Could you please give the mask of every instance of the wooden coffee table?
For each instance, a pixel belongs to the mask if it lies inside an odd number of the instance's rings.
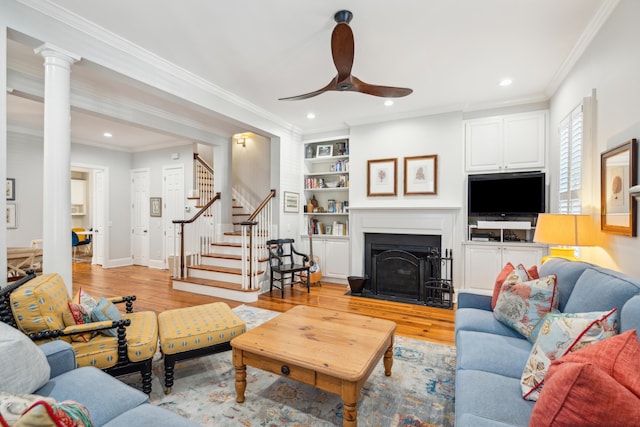
[[[357,423],[357,403],[362,387],[380,359],[384,358],[385,375],[390,377],[393,360],[393,338],[396,327],[394,322],[365,316],[306,306],[296,307],[231,340],[235,373],[235,385],[238,403],[244,402],[246,385],[246,364],[251,366],[302,382],[341,396],[344,408],[343,426],[355,427]]]

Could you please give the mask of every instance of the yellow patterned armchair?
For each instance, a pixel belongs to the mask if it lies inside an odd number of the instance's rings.
[[[133,303],[135,296],[108,298],[94,298],[81,292],[70,299],[62,278],[58,274],[54,273],[35,277],[31,275],[0,290],[0,320],[19,329],[36,342],[57,339],[69,342],[75,351],[78,366],[95,366],[114,376],[141,371],[143,392],[149,394],[151,390],[151,363],[158,345],[158,327],[156,314],[150,311],[133,313]],[[125,313],[120,312],[115,305],[123,302],[127,308]]]

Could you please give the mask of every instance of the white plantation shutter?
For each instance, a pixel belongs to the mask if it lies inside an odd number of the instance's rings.
[[[559,213],[570,213],[577,214],[581,213],[582,172],[583,152],[583,130],[584,126],[583,119],[583,107],[582,104],[575,109],[561,122],[560,127],[559,180],[559,202],[558,209]]]

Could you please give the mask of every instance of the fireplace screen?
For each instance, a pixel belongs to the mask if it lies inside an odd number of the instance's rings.
[[[422,281],[422,260],[408,252],[397,250],[389,250],[375,255],[373,263],[374,270],[373,275],[375,278],[375,287],[374,292],[377,294],[387,295],[399,298],[404,298],[420,300],[420,289],[419,285]]]
[[[451,277],[452,252],[448,249],[442,254],[440,248],[440,236],[395,235],[391,234],[365,234],[365,270],[370,280],[362,295],[377,298],[441,307],[451,308],[453,300],[453,289]]]

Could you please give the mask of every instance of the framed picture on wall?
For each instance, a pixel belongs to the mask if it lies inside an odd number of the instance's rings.
[[[397,196],[397,159],[388,159],[368,160],[367,179],[367,196],[371,197],[376,196]]]
[[[628,236],[636,236],[636,225],[637,209],[635,201],[629,192],[629,188],[637,184],[637,142],[635,138],[601,154],[601,227],[602,231]]]
[[[15,200],[15,179],[13,178],[7,178],[6,181],[6,200],[11,200],[11,201]]]
[[[7,203],[6,206],[6,228],[10,229],[14,229],[17,228],[17,207],[16,203]]]
[[[151,197],[150,200],[150,216],[153,217],[161,217],[162,215],[162,198],[160,197]]]
[[[437,155],[424,155],[426,156],[404,157],[404,195],[433,195],[437,194]]]
[[[299,193],[289,192],[285,191],[283,194],[284,200],[284,212],[288,212],[295,213],[299,212]]]

